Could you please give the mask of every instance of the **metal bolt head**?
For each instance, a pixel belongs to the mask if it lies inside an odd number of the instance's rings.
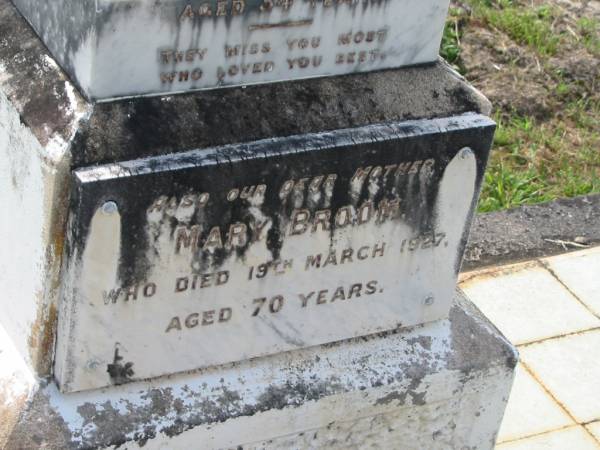
[[[464,147],[466,148],[462,148],[459,152],[459,158],[464,160],[465,159],[469,157],[469,156],[473,154],[473,151],[468,147]]]
[[[434,297],[430,296],[426,298],[425,297],[424,303],[426,306],[430,306],[434,304],[435,300]]]
[[[102,208],[102,212],[107,215],[112,215],[118,213],[118,205],[113,201],[108,201],[103,204]]]

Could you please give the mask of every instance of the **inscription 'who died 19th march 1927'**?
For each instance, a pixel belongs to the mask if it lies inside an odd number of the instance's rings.
[[[388,330],[442,318],[448,313],[469,223],[491,141],[493,122],[483,116],[471,115],[454,118],[371,126],[350,130],[269,140],[75,170],[75,187],[68,239],[69,265],[66,269],[57,346],[56,376],[63,391],[77,391],[221,364]]]

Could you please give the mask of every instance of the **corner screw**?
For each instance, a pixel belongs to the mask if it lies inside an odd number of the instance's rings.
[[[433,297],[431,295],[424,300],[424,304],[427,306],[429,306],[433,305],[435,301]]]
[[[462,148],[459,152],[459,155],[460,159],[466,159],[468,156],[473,154],[473,151],[468,147],[464,147],[466,148]]]
[[[112,215],[118,212],[118,205],[113,201],[108,201],[103,204],[102,208],[102,212],[107,215]]]

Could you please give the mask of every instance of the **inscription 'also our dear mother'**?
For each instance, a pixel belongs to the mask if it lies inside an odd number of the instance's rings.
[[[396,196],[387,196],[378,201],[368,200],[313,210],[303,207],[293,208],[287,217],[280,217],[287,226],[284,232],[285,236],[298,236],[334,229],[342,229],[349,226],[359,226],[371,223],[381,224],[397,217],[400,210],[401,199]],[[214,253],[220,250],[230,251],[267,238],[267,233],[272,225],[272,218],[266,217],[259,219],[253,217],[246,221],[236,221],[227,225],[185,224],[177,226],[174,233],[174,254],[180,254],[184,252],[199,253]],[[428,175],[432,173],[435,163],[434,158],[381,166],[359,167],[350,179],[348,188],[351,196],[359,197],[364,183],[386,183],[389,179],[421,173]],[[306,198],[308,203],[315,202],[324,196],[329,204],[338,178],[338,174],[323,174],[309,178],[289,179],[276,189],[280,202],[294,205],[297,198]],[[198,209],[206,208],[212,200],[211,192],[185,194],[182,198],[164,196],[158,197],[148,209],[148,215],[161,215],[166,211],[178,218],[192,217]],[[263,203],[269,187],[263,184],[230,189],[223,194],[225,202],[247,201],[250,205],[258,206]]]

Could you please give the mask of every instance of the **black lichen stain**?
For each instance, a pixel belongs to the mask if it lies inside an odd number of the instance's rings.
[[[307,204],[308,198],[302,198],[302,206],[311,210],[328,209],[335,211],[348,204],[357,205],[368,200],[378,204],[383,200],[401,199],[401,219],[416,232],[424,233],[435,231],[437,222],[434,211],[440,181],[447,165],[454,155],[451,140],[461,141],[463,130],[448,131],[452,138],[437,133],[433,136],[404,123],[396,132],[372,128],[361,131],[370,137],[362,136],[356,143],[353,136],[333,136],[327,135],[295,137],[278,142],[264,142],[218,149],[214,152],[200,152],[184,156],[139,162],[134,171],[141,175],[119,180],[108,180],[86,188],[90,201],[84,202],[90,218],[95,209],[108,195],[122,207],[122,226],[127,232],[122,235],[119,278],[124,285],[134,285],[147,279],[152,263],[146,258],[153,245],[148,239],[146,210],[159,195],[177,199],[190,192],[211,192],[211,201],[200,217],[195,215],[190,225],[202,225],[204,237],[213,226],[220,226],[224,231],[235,221],[249,222],[253,219],[246,201],[231,205],[222,198],[223,194],[237,186],[268,185],[265,201],[259,208],[261,215],[272,222],[265,243],[274,260],[279,259],[286,229],[293,210],[298,206],[279,200],[279,189],[286,180],[307,178],[336,172],[338,176],[330,202],[325,206],[325,195],[315,204]],[[357,193],[349,193],[350,181],[358,167],[377,166],[384,167],[392,162],[413,161],[434,157],[436,164],[426,184],[419,175],[402,177],[379,183],[376,196],[372,196],[367,182]],[[194,255],[192,267],[199,272],[219,267],[232,253],[219,249],[209,254],[200,251]],[[168,220],[172,239],[179,221],[165,216],[163,220]],[[236,257],[242,258],[250,243],[250,239],[245,247],[236,249]],[[187,167],[179,170],[163,170],[167,166],[183,164]],[[334,217],[332,213],[331,234],[335,230]]]
[[[130,381],[134,374],[132,362],[126,362],[124,365],[122,362],[124,358],[119,354],[119,349],[115,348],[113,364],[108,364],[107,368],[107,372],[109,373],[111,380],[112,384],[118,385],[126,383]]]
[[[401,393],[397,391],[393,391],[383,397],[380,398],[376,400],[375,405],[375,406],[386,405],[387,405],[393,401],[398,401],[400,405],[404,404],[406,396],[406,393]]]

